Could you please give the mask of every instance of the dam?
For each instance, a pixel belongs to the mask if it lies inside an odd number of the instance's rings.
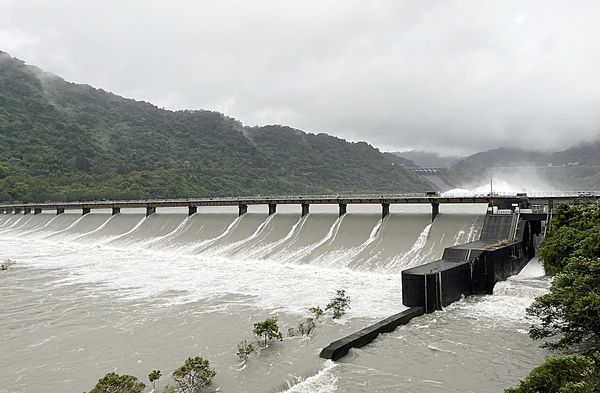
[[[148,216],[146,206],[122,208],[116,213],[111,206],[99,206],[82,215],[80,206],[57,214],[56,207],[33,214],[13,214],[0,215],[0,245],[3,257],[17,261],[12,269],[2,274],[0,340],[8,350],[0,354],[1,392],[42,392],[49,383],[65,392],[89,389],[106,372],[115,370],[144,376],[150,369],[173,370],[188,356],[199,354],[209,359],[217,372],[216,382],[224,391],[273,392],[382,391],[399,387],[416,391],[477,391],[482,384],[494,392],[516,382],[546,355],[527,337],[524,307],[549,284],[535,263],[520,275],[495,285],[493,294],[461,300],[434,313],[421,316],[363,348],[354,349],[338,363],[320,360],[317,354],[333,340],[407,309],[403,302],[402,272],[442,257],[445,249],[479,240],[486,217],[488,203],[442,203],[433,222],[431,204],[390,204],[389,214],[382,216],[381,204],[350,204],[341,216],[337,203],[312,205],[305,215],[297,206],[282,204],[272,213],[267,205],[248,205],[246,213],[240,215],[238,203],[227,206],[199,206],[191,215],[188,206],[160,207]],[[234,354],[238,342],[251,336],[252,323],[270,316],[278,316],[283,332],[308,316],[307,308],[326,304],[337,289],[345,289],[352,299],[351,310],[341,321],[323,320],[309,340],[289,336],[243,366]],[[495,359],[510,351],[512,362],[498,365]],[[476,350],[485,344],[494,356]],[[494,374],[486,372],[494,364]]]

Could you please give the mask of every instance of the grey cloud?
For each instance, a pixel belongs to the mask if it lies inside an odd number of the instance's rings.
[[[502,146],[523,146],[541,149],[558,149],[600,136],[600,84],[596,78],[600,64],[600,46],[595,41],[600,34],[600,3],[593,1],[355,1],[168,1],[56,1],[0,0],[0,49],[75,82],[88,83],[122,95],[152,102],[172,109],[195,108],[219,110],[249,125],[279,123],[314,132],[321,131],[391,149],[411,147],[447,152],[465,152]]]

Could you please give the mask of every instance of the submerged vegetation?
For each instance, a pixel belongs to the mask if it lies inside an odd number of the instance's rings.
[[[560,205],[552,222],[550,231],[540,247],[540,253],[546,272],[554,276],[549,292],[537,298],[526,312],[537,321],[531,328],[529,334],[534,339],[545,340],[542,346],[553,349],[568,350],[579,354],[549,357],[545,363],[533,370],[527,378],[517,387],[506,390],[511,393],[555,392],[583,393],[600,391],[600,290],[600,205],[592,203],[583,203],[574,206]]]
[[[342,317],[347,311],[350,307],[350,296],[346,295],[345,290],[337,290],[336,295],[332,298],[330,302],[325,308],[326,311],[331,310],[333,314],[333,319],[338,319]]]

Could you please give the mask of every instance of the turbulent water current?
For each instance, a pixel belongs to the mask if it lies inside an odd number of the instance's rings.
[[[419,318],[360,349],[354,349],[338,363],[319,359],[320,349],[335,340],[404,309],[401,297],[401,270],[439,258],[445,247],[477,239],[484,220],[485,205],[443,205],[433,225],[429,206],[392,206],[392,213],[382,220],[378,207],[349,206],[349,212],[339,219],[333,207],[312,206],[309,215],[300,218],[299,207],[282,207],[270,217],[257,206],[241,217],[228,208],[203,208],[188,218],[186,210],[164,209],[146,218],[143,211],[127,210],[111,217],[110,212],[95,211],[84,216],[74,213],[0,216],[0,259],[10,258],[16,263],[0,273],[0,393],[79,392],[91,389],[100,377],[110,371],[135,375],[144,381],[151,370],[160,369],[165,376],[158,381],[157,393],[169,382],[168,375],[188,357],[200,355],[210,360],[217,373],[213,384],[222,392],[498,392],[516,383],[547,355],[526,333],[530,323],[525,317],[525,307],[549,285],[535,259],[519,275],[497,284],[493,295],[469,297],[437,312]],[[308,316],[308,307],[326,304],[338,289],[344,289],[351,298],[351,309],[341,320],[323,319],[310,338],[288,337],[285,332]],[[285,337],[242,364],[236,356],[237,343],[252,336],[253,323],[276,315]]]

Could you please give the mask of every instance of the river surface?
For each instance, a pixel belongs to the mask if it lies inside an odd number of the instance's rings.
[[[550,285],[536,259],[519,275],[497,285],[493,295],[468,297],[440,311],[420,317],[334,363],[318,358],[322,346],[404,309],[401,297],[401,270],[441,257],[444,247],[478,239],[486,207],[479,205],[442,205],[440,214],[432,225],[430,206],[392,206],[392,213],[382,221],[379,207],[348,206],[348,214],[338,219],[335,207],[311,206],[311,213],[301,219],[298,206],[280,206],[276,214],[268,217],[264,208],[254,206],[241,218],[230,208],[202,208],[190,218],[183,209],[163,209],[145,219],[143,211],[131,209],[111,217],[110,212],[96,211],[82,217],[76,213],[0,216],[0,259],[9,258],[16,262],[6,271],[0,271],[0,393],[77,392],[91,389],[106,372],[130,373],[145,381],[150,370],[161,369],[164,375],[156,385],[159,393],[169,381],[168,375],[188,357],[199,355],[209,360],[217,373],[213,384],[222,392],[502,392],[504,388],[515,384],[548,355],[526,335],[530,323],[525,316],[525,308]],[[337,289],[344,289],[351,298],[351,309],[341,320],[322,319],[310,338],[288,337],[286,332],[308,316],[307,308],[318,305],[324,307]],[[252,324],[272,316],[277,317],[285,337],[242,364],[236,356],[238,342],[252,338]]]

